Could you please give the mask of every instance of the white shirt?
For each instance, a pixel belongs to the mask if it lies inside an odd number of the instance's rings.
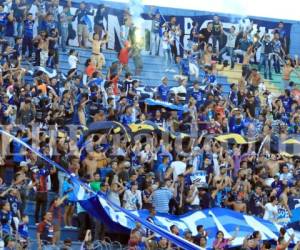
[[[31,13],[34,20],[36,17],[37,12],[38,14],[38,7],[34,4],[32,4],[29,10],[29,13]]]
[[[194,194],[195,196],[194,200],[191,202],[191,205],[199,205],[200,204],[200,200],[198,195],[195,195],[196,194],[198,193],[198,189],[196,188],[194,191],[193,196]]]
[[[271,203],[267,203],[265,206],[265,210],[264,214],[263,219],[275,222],[276,218],[277,218],[278,210],[277,205],[273,206],[273,204]]]
[[[216,175],[216,176],[220,175],[220,168],[218,160],[218,156],[215,152],[213,155],[213,161],[214,175]]]
[[[182,85],[181,85],[177,87],[174,87],[170,90],[173,91],[176,95],[179,94],[186,94],[187,92],[186,87]]]
[[[136,192],[134,193],[129,189],[125,191],[123,198],[124,204],[124,208],[130,210],[136,210],[138,209],[137,204],[139,204],[140,208],[142,207],[142,203],[141,192],[140,190],[136,190]]]
[[[178,175],[183,174],[186,170],[186,163],[185,163],[181,161],[173,161],[170,166],[173,170],[173,181],[177,181],[178,177]]]
[[[170,45],[169,40],[167,37],[163,37],[162,42],[162,48],[166,50],[169,49],[170,49]]]
[[[120,198],[118,193],[113,191],[111,191],[108,193],[108,197],[107,195],[108,200],[112,202],[120,207],[121,207],[121,203]]]
[[[77,68],[78,58],[74,55],[70,55],[68,58],[68,62],[70,66],[70,69],[75,69]]]

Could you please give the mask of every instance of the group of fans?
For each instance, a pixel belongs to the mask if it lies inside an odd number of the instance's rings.
[[[215,16],[205,29],[200,30],[195,20],[190,37],[190,48],[183,52],[180,39],[183,34],[174,16],[165,22],[158,10],[148,15],[152,20],[150,51],[153,56],[163,55],[165,70],[176,73],[178,86],[170,89],[167,77],[163,77],[157,88],[141,92],[141,82],[133,77],[142,73],[143,67],[141,47],[129,10],[124,10],[124,24],[121,28],[121,48],[114,63],[107,65],[103,51],[109,38],[103,23],[107,8],[100,3],[95,12],[83,2],[75,12],[71,10],[71,2],[62,8],[57,0],[43,1],[9,0],[0,4],[1,69],[0,80],[0,118],[3,130],[14,135],[19,140],[13,140],[5,134],[1,136],[0,178],[1,203],[0,218],[3,243],[7,249],[25,249],[30,247],[28,232],[29,218],[26,208],[27,201],[33,196],[36,203],[34,218],[37,228],[37,243],[39,249],[53,249],[59,244],[61,228],[73,229],[77,228],[83,249],[93,249],[93,240],[104,240],[105,233],[109,231],[108,225],[91,217],[76,201],[72,182],[64,172],[58,170],[23,146],[21,141],[27,143],[88,184],[93,191],[103,193],[112,202],[129,210],[148,209],[150,223],[157,212],[179,215],[194,210],[215,207],[224,207],[263,218],[282,225],[281,235],[275,240],[278,250],[286,249],[293,239],[293,235],[287,236],[284,229],[289,225],[292,212],[300,198],[300,162],[296,151],[287,153],[278,148],[279,143],[291,138],[295,140],[300,130],[300,106],[295,85],[290,79],[292,71],[297,74],[298,58],[291,58],[288,53],[288,42],[283,23],[279,23],[274,32],[263,35],[252,32],[253,24],[224,30],[219,17]],[[129,249],[178,249],[173,244],[138,225],[130,234]],[[127,128],[134,124],[151,124],[154,130],[132,140],[112,128],[84,137],[87,128],[91,123],[103,121],[117,122]],[[232,70],[237,62],[243,63],[240,81],[230,84],[230,94],[225,94],[217,80],[217,72],[228,65],[227,53]],[[273,68],[278,75],[282,72],[285,89],[276,97],[263,86],[263,79],[272,79]],[[245,239],[243,249],[271,249],[270,242],[261,242],[261,234],[255,231]],[[76,50],[67,45],[77,37],[79,47],[92,47],[91,56],[86,60],[84,72],[78,70],[80,59]],[[189,231],[180,236],[206,249],[207,237],[214,237],[201,226],[197,226],[198,235],[193,237]],[[213,249],[220,250],[227,249],[233,239],[225,239],[223,232],[218,232]],[[69,72],[61,72],[59,54],[68,51]],[[216,136],[230,133],[235,134],[231,139],[218,140]],[[146,98],[152,98],[157,106],[146,105]],[[247,139],[242,143],[237,140],[236,133]],[[170,231],[175,234],[179,233],[177,226],[171,226]],[[63,249],[71,249],[70,242],[65,240]],[[49,201],[50,191],[58,195]],[[135,68],[131,69],[128,62],[132,58]],[[91,26],[94,31],[93,37],[89,36]],[[41,66],[32,72],[31,66]],[[264,68],[264,78],[259,73]],[[104,66],[108,70],[105,77]],[[294,249],[300,249],[297,243]]]

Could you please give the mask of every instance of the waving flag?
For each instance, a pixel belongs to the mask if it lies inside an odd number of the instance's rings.
[[[237,227],[239,227],[239,231],[237,237],[232,242],[232,247],[234,247],[242,245],[244,238],[252,234],[254,230],[259,230],[261,232],[263,240],[277,240],[279,233],[280,226],[271,222],[262,219],[247,215],[227,209],[219,208],[211,208],[213,209],[202,210],[191,212],[180,216],[176,216],[168,214],[157,214],[154,218],[154,224],[164,231],[169,231],[170,225],[176,225],[180,231],[180,236],[183,236],[185,230],[190,230],[194,236],[197,234],[196,225],[203,225],[206,231],[209,232],[207,249],[212,249],[212,245],[218,230],[223,230],[226,239],[233,237]],[[145,221],[149,215],[148,210],[129,211],[122,208],[116,208],[105,199],[105,197],[98,197],[94,196],[89,199],[79,201],[84,208],[94,216],[104,221],[106,225],[110,225],[111,229],[124,232],[128,232],[136,226],[135,221],[126,213],[128,212]],[[173,235],[166,237],[173,242],[175,236]],[[184,248],[188,250],[192,248]]]
[[[238,237],[232,242],[232,246],[238,246],[242,245],[244,237],[249,236],[254,230],[258,230],[262,233],[263,240],[276,240],[279,233],[280,226],[271,222],[233,211],[228,209],[216,208],[200,211],[195,211],[179,216],[175,216],[167,214],[156,214],[152,224],[146,219],[149,215],[147,210],[130,211],[118,206],[107,200],[105,196],[93,192],[86,184],[81,182],[78,178],[67,171],[55,162],[48,158],[26,143],[15,137],[6,131],[0,129],[0,133],[10,138],[19,143],[50,164],[66,174],[71,180],[74,187],[73,191],[82,207],[85,208],[88,213],[104,222],[109,228],[120,231],[129,231],[135,227],[135,223],[139,222],[149,230],[169,240],[181,248],[191,250],[197,250],[201,248],[181,237],[184,231],[188,229],[195,235],[197,225],[202,225],[209,232],[208,239],[208,245],[206,249],[212,249],[212,244],[218,230],[222,230],[227,238],[232,237],[238,225],[240,229]],[[170,226],[176,224],[180,231],[180,236],[173,235],[169,230]],[[297,236],[294,240],[296,243],[299,239]]]

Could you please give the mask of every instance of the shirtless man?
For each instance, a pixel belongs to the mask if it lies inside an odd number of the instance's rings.
[[[103,54],[101,52],[101,48],[103,45],[104,44],[108,42],[108,34],[105,34],[102,40],[100,38],[98,33],[94,33],[93,38],[88,40],[92,43],[92,54],[91,59],[98,70],[102,70],[103,65],[105,65],[105,58]]]
[[[258,71],[256,70],[258,69],[252,69],[251,73],[249,77],[249,81],[248,79],[249,82],[252,86],[255,91],[256,88],[257,90],[259,86],[262,82],[262,79]]]
[[[39,66],[44,67],[45,67],[48,58],[49,48],[49,39],[47,34],[45,31],[41,31],[39,35],[34,38],[34,42],[38,44],[37,49],[38,52],[36,57],[37,63],[39,60]]]
[[[106,157],[105,153],[101,151],[101,147],[102,148],[99,144],[94,147],[94,151],[88,153],[87,157],[84,159],[83,164],[83,165],[85,169],[85,173],[91,177],[89,178],[92,178],[94,173],[97,172],[98,172],[98,170],[106,166],[108,162]]]
[[[232,182],[229,176],[226,175],[226,173],[227,171],[225,166],[221,166],[220,169],[220,175],[214,177],[213,182],[213,186],[216,186],[217,183],[224,184],[224,186],[228,186],[231,187],[232,183]]]
[[[204,50],[203,61],[204,65],[206,65],[210,66],[212,63],[213,49],[211,44],[205,44]]]
[[[292,63],[291,59],[287,59],[286,63],[283,68],[282,81],[286,90],[287,88],[288,90],[289,86],[291,73],[294,72],[300,79],[300,74],[296,71],[292,64]]]
[[[246,81],[248,80],[250,73],[250,61],[251,59],[254,55],[253,51],[252,53],[252,48],[254,47],[250,46],[249,47],[243,58],[242,73],[242,75]]]

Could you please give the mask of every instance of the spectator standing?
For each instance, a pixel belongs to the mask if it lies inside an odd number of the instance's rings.
[[[220,17],[216,15],[213,17],[212,28],[212,38],[213,50],[215,54],[221,50],[221,45],[222,43],[221,38],[222,26],[223,26],[220,20]]]
[[[88,25],[90,25],[89,14],[91,17],[94,13],[88,10],[86,6],[85,2],[81,2],[79,8],[80,9],[77,9],[75,14],[73,18],[73,21],[77,19],[77,24],[78,22],[77,28],[78,44],[81,48],[82,47],[86,48],[87,44],[88,35],[89,33],[89,29]]]
[[[161,182],[160,185],[160,187],[153,192],[152,197],[152,203],[154,207],[156,212],[161,213],[168,213],[169,211],[169,203],[170,201],[173,197],[173,193],[166,187],[166,183],[165,182]]]
[[[47,167],[44,166],[39,169],[35,175],[35,181],[36,199],[35,218],[36,225],[40,220],[42,214],[43,216],[46,212],[48,197],[48,189],[47,185],[48,177],[50,174],[55,172],[55,168],[51,170]]]
[[[102,70],[103,65],[105,65],[105,60],[104,55],[100,52],[101,50],[102,45],[108,42],[108,36],[106,33],[102,39],[101,40],[98,33],[95,33],[92,40],[88,40],[92,43],[92,54],[91,59],[97,70]]]
[[[272,196],[271,198],[270,196],[270,200],[269,202],[265,204],[265,209],[263,218],[264,220],[268,220],[274,222],[276,222],[278,214],[278,210],[277,205],[278,202],[276,196]]]
[[[50,212],[48,212],[44,214],[43,219],[44,217],[43,221],[38,224],[37,233],[38,250],[51,250],[54,244],[54,230],[52,222],[52,213]]]
[[[14,35],[17,36],[21,36],[23,32],[23,21],[25,13],[27,9],[26,2],[23,0],[17,0],[12,4],[12,8],[14,11],[14,20],[15,18],[14,27]],[[30,11],[29,12],[30,14]]]
[[[33,15],[30,13],[28,13],[26,18],[24,22],[24,35],[22,41],[22,57],[23,55],[23,58],[28,50],[28,58],[30,59],[32,58],[33,48],[33,30],[34,22]]]
[[[223,61],[222,60],[222,57],[224,53],[228,53],[230,57],[231,63],[231,69],[235,68],[234,67],[234,59],[235,61],[234,55],[234,51],[237,35],[235,32],[235,26],[231,26],[230,31],[229,33],[225,31],[224,30],[222,26],[221,31],[221,32],[225,34],[227,38],[227,40],[226,44],[224,48],[220,49],[219,54],[219,62]]]
[[[138,184],[135,182],[133,182],[129,185],[131,185],[130,189],[128,189],[124,192],[123,203],[123,207],[130,210],[137,210],[142,208],[142,199],[141,192],[142,191],[138,190]]]
[[[70,21],[72,18],[72,16],[68,15],[69,10],[70,6],[66,5],[66,7],[65,5],[62,12],[60,15],[60,30],[61,38],[60,42],[63,52],[66,52],[66,47],[69,35],[69,25]]]
[[[151,18],[152,22],[151,26],[150,43],[150,54],[154,56],[158,56],[160,52],[160,46],[161,36],[160,38],[161,32],[161,16],[159,10],[160,9],[156,9],[155,13],[149,13],[149,17]],[[152,12],[153,8],[151,8],[151,10]]]
[[[105,29],[103,21],[104,21],[105,15],[105,11],[106,9],[104,4],[100,4],[97,9],[96,14],[94,18],[94,32],[98,34],[100,39],[102,39],[105,33]]]

